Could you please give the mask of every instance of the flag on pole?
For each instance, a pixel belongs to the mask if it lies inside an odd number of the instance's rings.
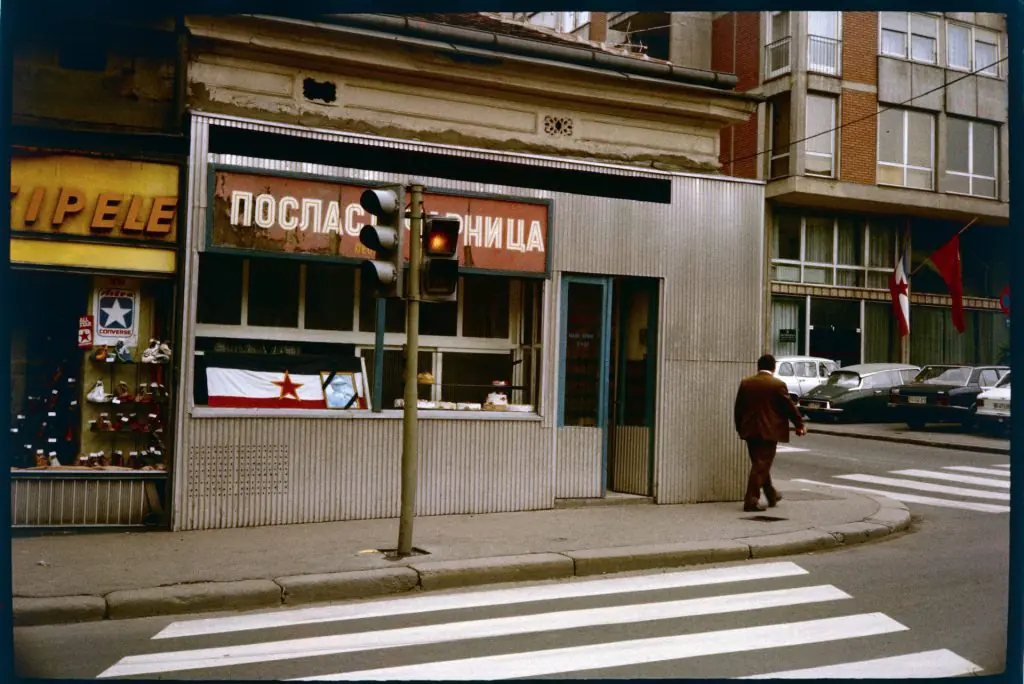
[[[895,264],[894,270],[889,279],[889,288],[892,300],[894,314],[898,322],[900,339],[909,333],[909,315],[908,270],[906,250],[904,251]]]
[[[930,259],[947,285],[952,301],[952,322],[959,333],[964,333],[963,292],[961,261],[958,234],[931,255]]]

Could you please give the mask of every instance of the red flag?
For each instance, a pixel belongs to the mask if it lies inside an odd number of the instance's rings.
[[[937,269],[947,285],[952,299],[952,321],[958,332],[962,333],[964,330],[962,274],[958,236],[954,236],[951,240],[931,255],[930,259]]]
[[[907,335],[909,331],[909,305],[908,284],[906,262],[907,256],[905,252],[902,257],[897,261],[893,272],[889,278],[889,286],[894,312],[898,322],[899,334],[901,338]]]

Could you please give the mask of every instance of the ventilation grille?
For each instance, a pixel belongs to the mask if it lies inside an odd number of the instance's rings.
[[[190,465],[188,473],[188,491],[190,496],[208,497],[264,495],[287,495],[289,485],[289,447],[285,445],[256,445],[194,447],[190,448]]]
[[[544,130],[546,134],[558,137],[571,137],[573,134],[573,122],[570,117],[544,116]]]

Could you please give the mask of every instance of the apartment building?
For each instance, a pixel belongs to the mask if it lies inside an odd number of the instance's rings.
[[[723,133],[721,163],[725,174],[765,180],[769,286],[765,333],[775,354],[807,353],[836,359],[843,363],[909,360],[914,363],[1001,361],[1009,346],[1008,318],[1001,313],[997,297],[1009,282],[1007,79],[1005,16],[990,13],[838,12],[759,12],[714,14],[711,69],[736,73],[739,89],[766,97],[754,118]],[[949,290],[927,257],[959,232],[966,329],[959,333],[951,323]],[[887,287],[896,258],[908,249],[911,333],[900,340]]]
[[[683,67],[733,73],[738,77],[737,89],[767,98],[750,120],[721,133],[721,173],[765,180],[768,254],[764,331],[768,348],[777,354],[809,353],[851,363],[902,360],[916,363],[1001,361],[1009,348],[1008,318],[1001,313],[998,296],[1009,283],[1007,81],[1005,16],[978,12],[779,12],[597,12],[527,13],[518,18],[592,40],[605,41]],[[959,232],[966,327],[961,334],[951,323],[949,290],[927,257]],[[887,281],[898,255],[907,252],[911,309],[910,335],[899,338]]]

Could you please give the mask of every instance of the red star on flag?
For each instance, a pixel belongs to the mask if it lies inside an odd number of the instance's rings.
[[[289,372],[285,371],[283,380],[279,381],[272,381],[272,383],[278,386],[281,391],[279,399],[286,399],[289,395],[298,401],[299,398],[296,390],[304,385],[301,383],[294,383],[290,377]]]

